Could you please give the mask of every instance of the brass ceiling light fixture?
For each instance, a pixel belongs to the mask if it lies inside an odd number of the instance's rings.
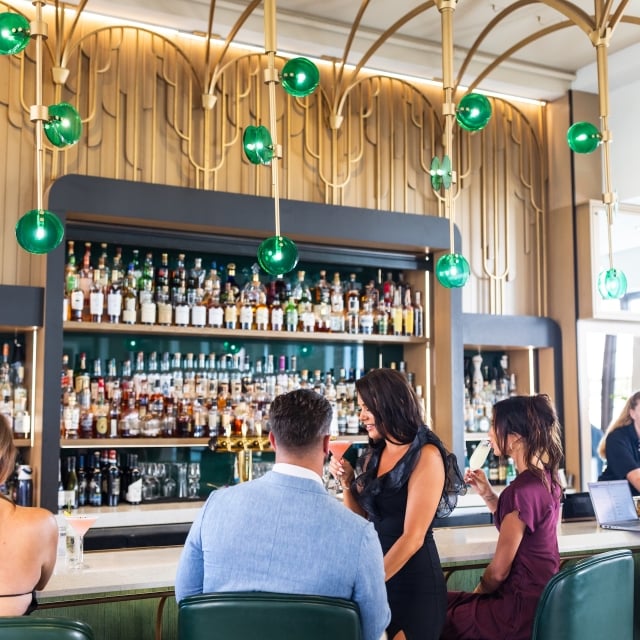
[[[470,275],[469,263],[463,255],[455,252],[454,240],[455,218],[455,201],[458,195],[457,186],[457,177],[451,159],[453,144],[453,127],[455,120],[461,128],[471,132],[482,130],[489,122],[491,115],[491,104],[483,94],[469,93],[463,97],[457,107],[454,103],[453,48],[453,17],[457,0],[437,0],[437,6],[441,16],[443,89],[443,103],[444,133],[442,158],[433,157],[430,171],[432,188],[450,224],[450,252],[443,255],[438,259],[435,269],[435,275],[440,284],[447,288],[458,288],[465,285]]]
[[[35,104],[30,107],[30,120],[35,123],[36,175],[36,189],[37,203],[36,208],[26,213],[18,220],[15,230],[17,242],[25,251],[35,254],[45,254],[57,247],[63,239],[64,228],[60,220],[54,213],[44,209],[44,136],[56,147],[63,148],[77,143],[81,135],[82,125],[78,112],[72,105],[62,102],[48,107],[43,105],[43,44],[48,34],[47,25],[42,16],[45,0],[33,0],[36,11],[35,20],[30,23],[21,13],[0,13],[0,55],[18,55],[27,47],[31,39],[35,40]]]
[[[246,157],[254,164],[271,164],[272,194],[274,201],[275,235],[264,239],[258,248],[257,259],[262,269],[273,276],[283,275],[294,269],[298,261],[298,251],[294,242],[286,236],[281,235],[280,224],[279,180],[278,163],[282,156],[282,150],[277,141],[276,98],[276,85],[280,82],[287,93],[295,97],[304,97],[311,94],[319,84],[319,73],[317,67],[306,58],[295,58],[288,61],[283,68],[281,78],[275,68],[276,44],[276,9],[275,0],[264,0],[264,11],[265,53],[267,56],[267,67],[264,72],[265,82],[268,86],[269,106],[269,130],[262,125],[256,126],[251,125],[246,128],[243,137],[243,146]]]
[[[591,122],[576,122],[569,127],[567,134],[568,145],[576,153],[587,154],[593,152],[600,146],[602,150],[603,178],[603,188],[602,199],[607,215],[608,249],[608,267],[600,271],[596,284],[599,293],[603,299],[621,299],[627,292],[627,278],[622,270],[614,267],[612,234],[615,214],[617,210],[617,195],[612,186],[610,147],[612,140],[611,132],[608,128],[609,106],[608,65],[607,51],[614,28],[621,18],[627,0],[623,0],[614,14],[610,15],[612,1],[607,2],[606,9],[601,3],[596,14],[596,22],[589,36],[596,50],[596,57],[600,119],[600,130]]]

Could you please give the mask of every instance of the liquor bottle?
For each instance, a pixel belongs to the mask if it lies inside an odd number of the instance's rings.
[[[297,331],[299,318],[298,313],[298,308],[294,300],[293,296],[290,296],[288,301],[284,309],[285,325],[286,331]]]
[[[424,311],[421,302],[421,291],[416,290],[414,294],[413,317],[413,335],[419,337],[424,337]]]
[[[153,326],[156,322],[157,309],[154,297],[154,270],[152,254],[147,252],[141,276],[138,282],[138,295],[140,314],[140,323]]]
[[[333,332],[345,332],[344,304],[343,289],[340,278],[340,274],[336,272],[333,279],[331,286],[330,305],[331,303],[330,320],[330,330]]]
[[[227,263],[227,275],[225,283],[225,289],[226,287],[226,283],[230,285],[233,292],[234,299],[237,300],[239,297],[240,289],[237,282],[236,277],[236,263]]]
[[[155,280],[154,287],[156,292],[160,289],[164,287],[169,288],[170,284],[170,275],[168,259],[168,254],[164,252],[161,255],[161,261],[160,266],[156,269],[155,274]]]
[[[399,336],[403,334],[403,308],[400,289],[396,288],[393,295],[393,301],[391,309],[391,318],[390,316],[392,335]]]
[[[100,461],[99,452],[96,452],[90,456],[90,461],[89,463],[90,471],[87,490],[87,504],[91,506],[98,507],[102,505],[102,471],[99,463]]]
[[[65,490],[64,485],[62,479],[62,462],[60,458],[58,460],[58,481],[57,498],[57,502],[58,512],[62,512],[66,505],[66,501]]]
[[[67,469],[65,484],[65,506],[70,509],[78,509],[78,480],[76,468],[76,456],[70,456],[66,459]]]
[[[142,501],[142,475],[139,467],[137,454],[131,454],[129,460],[127,471],[127,475],[125,497],[125,501],[130,504],[140,504]]]
[[[90,385],[89,380],[83,377],[82,386],[78,395],[78,403],[80,412],[79,423],[79,437],[84,438],[94,438],[94,424],[92,408]]]
[[[101,245],[101,254],[98,260],[98,267],[97,267],[100,272],[100,280],[102,285],[103,291],[107,292],[106,291],[110,283],[111,279],[111,267],[109,266],[108,255],[107,250],[108,244],[104,242]]]
[[[118,429],[121,417],[121,405],[122,401],[121,396],[121,389],[118,387],[114,389],[109,401],[108,420],[108,438],[115,438],[119,436]]]
[[[85,242],[85,252],[83,258],[81,267],[78,276],[78,283],[79,287],[82,292],[84,302],[82,316],[83,321],[90,321],[90,311],[89,304],[91,287],[93,282],[93,268],[91,264],[91,242]]]
[[[315,331],[320,332],[328,332],[330,329],[331,293],[329,285],[326,279],[326,271],[322,269],[319,273],[319,278],[314,287],[313,295],[314,301]]]
[[[109,452],[107,472],[107,495],[106,506],[115,506],[119,505],[120,493],[121,471],[118,465],[116,450],[111,449]]]
[[[94,422],[93,429],[96,438],[104,438],[109,436],[109,406],[107,403],[105,396],[104,381],[100,382],[98,387],[96,403],[93,407],[93,418]]]
[[[281,331],[284,326],[284,308],[278,290],[278,279],[271,281],[267,301],[268,306],[269,304],[270,322],[271,331]]]
[[[299,330],[306,332],[314,332],[316,323],[315,314],[313,308],[313,301],[310,288],[306,280],[304,271],[298,271],[298,282],[293,293],[298,306]]]
[[[122,286],[123,288],[123,274],[121,270],[121,265],[119,260],[114,260],[111,272],[111,277],[108,285],[106,289],[107,305],[107,318],[110,323],[119,323],[121,319],[123,303]]]
[[[64,294],[63,317],[63,321],[70,320],[71,318],[71,293],[77,288],[78,280],[77,266],[74,251],[74,241],[70,240],[68,242],[67,257],[67,262],[65,266],[65,279]]]
[[[231,282],[227,281],[225,284],[225,288],[221,300],[223,302],[224,310],[224,327],[227,329],[237,329],[238,312],[234,288]]]
[[[386,280],[382,283],[382,300],[388,310],[392,308],[395,293],[397,286],[393,279],[393,275],[391,272],[387,272],[386,276]]]
[[[93,271],[93,280],[90,288],[89,299],[90,321],[96,323],[102,322],[104,310],[104,293],[101,272],[98,268]]]
[[[258,331],[265,331],[269,329],[269,308],[267,304],[266,290],[261,290],[258,295],[258,299],[255,310],[255,326]]]
[[[373,281],[366,285],[364,294],[361,299],[358,321],[359,328],[359,332],[365,335],[371,335],[374,331],[374,310],[376,306],[376,302],[377,298],[374,293],[375,289]]]
[[[169,326],[172,324],[173,314],[173,310],[170,299],[169,287],[166,284],[161,287],[155,289],[156,301],[157,323],[162,326]]]
[[[130,263],[124,282],[124,286],[122,296],[122,322],[129,324],[135,324],[138,319],[138,304],[137,281],[134,270],[133,265]]]
[[[177,326],[182,326],[184,327],[189,326],[190,318],[190,309],[187,303],[186,290],[186,285],[182,284],[176,289],[174,291],[172,295],[173,299],[173,303],[174,321]]]
[[[79,455],[78,458],[77,474],[78,490],[78,507],[86,506],[87,502],[88,479],[84,463],[85,459],[84,455]]]
[[[24,368],[22,363],[15,365],[15,363],[11,365],[16,368],[14,370],[13,395],[13,434],[16,439],[26,439],[30,438],[31,432],[31,422],[27,404],[27,390],[24,384]]]
[[[70,319],[74,321],[80,322],[84,320],[83,314],[85,303],[85,294],[80,285],[80,279],[79,274],[76,272],[72,274],[70,272],[68,275],[67,285],[69,289],[69,307]]]
[[[402,323],[402,332],[404,336],[414,336],[414,310],[412,300],[412,294],[410,286],[406,286],[404,290],[404,301],[402,313],[403,322]]]
[[[175,308],[177,301],[176,296],[180,290],[185,291],[186,289],[186,279],[185,254],[180,253],[177,258],[176,265],[171,272],[170,281],[170,290],[172,306]]]

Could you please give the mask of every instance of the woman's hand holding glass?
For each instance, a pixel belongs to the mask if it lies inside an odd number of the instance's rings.
[[[344,458],[332,455],[329,461],[329,473],[335,478],[336,484],[341,486],[343,489],[349,487],[354,478],[354,470],[351,464]]]
[[[474,488],[477,494],[485,500],[490,500],[496,496],[490,483],[486,475],[482,469],[471,470],[467,469],[464,476],[464,480],[466,484]]]

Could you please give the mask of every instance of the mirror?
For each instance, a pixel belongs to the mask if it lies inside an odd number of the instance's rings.
[[[640,388],[640,323],[635,323],[592,320],[579,320],[578,325],[578,379],[580,403],[582,487],[586,487],[586,483],[596,479],[601,467],[599,459],[594,453],[601,432],[605,430],[611,421],[618,416],[627,398]]]

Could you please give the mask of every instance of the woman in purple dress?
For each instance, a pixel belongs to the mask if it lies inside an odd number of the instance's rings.
[[[559,570],[559,554],[557,538],[557,526],[562,492],[558,477],[558,470],[562,455],[560,428],[554,408],[546,395],[511,397],[494,405],[493,422],[489,435],[494,454],[510,456],[514,461],[518,475],[500,496],[495,493],[482,470],[467,471],[465,479],[484,500],[493,515],[499,534],[495,552],[473,593],[448,592],[447,617],[441,640],[529,640],[538,600],[547,582]]]

